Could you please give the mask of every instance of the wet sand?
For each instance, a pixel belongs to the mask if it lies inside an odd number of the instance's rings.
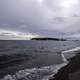
[[[80,54],[79,52],[76,56],[70,59],[69,60],[68,66],[67,64],[65,67],[64,67],[60,69],[58,73],[53,76],[55,77],[48,80],[80,80]]]

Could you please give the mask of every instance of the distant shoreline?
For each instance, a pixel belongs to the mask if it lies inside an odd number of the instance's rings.
[[[30,40],[49,40],[60,41],[66,41],[66,39],[58,38],[51,38],[45,37],[43,38],[33,38]]]

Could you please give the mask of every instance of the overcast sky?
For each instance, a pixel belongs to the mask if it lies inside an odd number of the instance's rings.
[[[7,37],[6,31],[9,34],[14,34],[16,36],[14,33],[18,34],[21,37],[19,34],[19,33],[24,34],[25,32],[25,34],[29,33],[34,35],[49,36],[55,37],[58,36],[64,36],[62,35],[67,34],[69,35],[70,33],[70,37],[72,33],[72,35],[79,34],[80,30],[80,0],[0,0],[0,32],[1,30],[0,35],[1,33],[0,38],[5,37],[5,34]]]

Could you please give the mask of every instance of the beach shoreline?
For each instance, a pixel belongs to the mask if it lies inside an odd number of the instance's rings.
[[[77,55],[67,60],[70,62],[65,66],[60,69],[57,74],[56,74],[48,80],[80,80],[80,54],[78,53],[79,54],[75,54]]]

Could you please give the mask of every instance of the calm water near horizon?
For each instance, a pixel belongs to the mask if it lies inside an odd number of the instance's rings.
[[[53,74],[54,72],[54,75],[56,71],[59,66],[61,66],[62,63],[63,65],[63,61],[61,55],[61,51],[62,51],[74,48],[78,46],[80,46],[80,41],[37,41],[27,40],[29,41],[25,40],[20,41],[14,40],[1,40],[0,43],[0,76],[1,78],[4,77],[3,80],[6,80],[12,76],[10,76],[11,75],[15,74],[12,78],[16,75],[17,76],[19,76],[16,78],[24,78],[25,76],[25,72],[26,73],[29,73],[24,80],[47,80],[47,78],[48,76]],[[19,77],[21,73],[23,76],[24,74],[24,76],[20,77]],[[53,73],[52,71],[53,69]],[[10,74],[9,76],[8,74],[9,74]],[[16,80],[15,78],[14,80]],[[71,54],[70,55],[71,57]]]

